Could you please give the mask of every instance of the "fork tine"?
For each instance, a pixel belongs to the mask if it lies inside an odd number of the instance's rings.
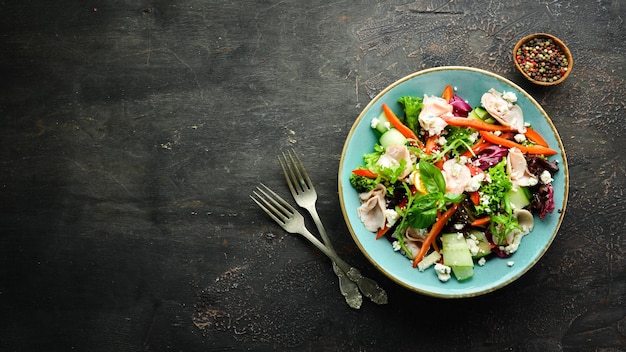
[[[300,183],[303,188],[305,187],[309,189],[313,188],[312,182],[307,173],[301,161],[294,150],[288,152],[293,165],[297,172]]]
[[[268,187],[262,183],[260,184],[265,188],[263,189],[257,187],[257,189],[265,195],[273,205],[276,210],[280,212],[286,217],[294,216],[293,215],[298,212],[290,204],[277,194]]]
[[[282,154],[283,158],[278,157],[279,162],[282,169],[289,188],[291,192],[294,196],[299,193],[300,189],[296,190],[294,184],[297,184],[297,182],[294,175],[289,163],[287,157],[284,152]]]
[[[261,201],[258,200],[251,195],[250,196],[251,199],[268,215],[276,222],[280,225],[284,227],[285,222],[274,215],[274,213],[264,204],[268,203],[256,192],[252,193],[257,196]],[[269,207],[270,205],[268,204]]]

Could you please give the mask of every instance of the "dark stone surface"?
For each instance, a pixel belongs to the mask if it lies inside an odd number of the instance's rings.
[[[417,350],[470,351],[622,351],[626,350],[625,164],[622,139],[626,138],[625,107],[626,5],[620,1],[344,1],[78,1],[0,1],[0,351],[185,351],[294,350],[388,351]],[[417,70],[442,65],[474,66],[501,74],[527,89],[547,111],[562,136],[570,167],[570,196],[566,215],[555,242],[539,263],[517,282],[489,295],[463,300],[439,300],[412,293],[383,277],[361,254],[348,233],[338,204],[337,173],[343,142],[361,108],[386,85]],[[385,286],[391,303],[379,307],[368,301],[357,312],[345,306],[328,261],[310,245],[281,231],[247,197],[258,181],[288,195],[275,155],[293,146],[299,153],[318,189],[320,214],[340,255]],[[538,31],[553,33],[568,43],[576,64],[568,80],[555,88],[535,88],[515,72],[509,53],[519,37]]]

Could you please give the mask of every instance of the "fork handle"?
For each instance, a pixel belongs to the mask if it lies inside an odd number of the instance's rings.
[[[337,264],[333,260],[332,265],[333,270],[338,278],[339,282],[340,291],[344,298],[346,302],[351,308],[358,309],[361,307],[363,299],[361,294],[357,285],[347,277],[343,270],[339,268]]]
[[[349,306],[356,309],[359,309],[362,303],[362,296],[356,283],[348,278],[345,272],[339,267],[337,263],[333,260],[332,264],[333,270],[338,278],[339,282],[340,291]],[[313,219],[325,245],[328,250],[336,255],[336,253],[320,219],[314,204],[303,208],[307,209]]]
[[[380,304],[387,304],[387,292],[379,286],[374,280],[364,277],[359,270],[351,266],[340,258],[339,258],[335,252],[330,250],[311,233],[305,229],[299,233],[307,239],[335,263],[346,275],[352,282],[356,283],[363,294],[375,303]]]

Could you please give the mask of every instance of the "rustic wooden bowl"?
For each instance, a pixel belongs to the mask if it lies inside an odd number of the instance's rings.
[[[573,60],[571,52],[567,46],[558,38],[550,34],[544,33],[535,33],[524,37],[518,41],[513,50],[513,60],[518,71],[526,78],[533,83],[542,86],[553,86],[561,83],[568,77],[571,72],[573,65]],[[523,46],[534,38],[547,39],[551,39],[554,44],[565,57],[567,61],[567,67],[564,72],[562,72],[559,78],[554,80],[547,79],[545,80],[532,77],[522,65],[518,53],[518,49],[525,47]]]

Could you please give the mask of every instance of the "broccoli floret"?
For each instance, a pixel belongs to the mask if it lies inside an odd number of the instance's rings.
[[[360,193],[369,191],[375,188],[378,183],[381,183],[376,179],[374,179],[362,176],[357,175],[353,173],[350,176],[350,182],[353,187]]]

